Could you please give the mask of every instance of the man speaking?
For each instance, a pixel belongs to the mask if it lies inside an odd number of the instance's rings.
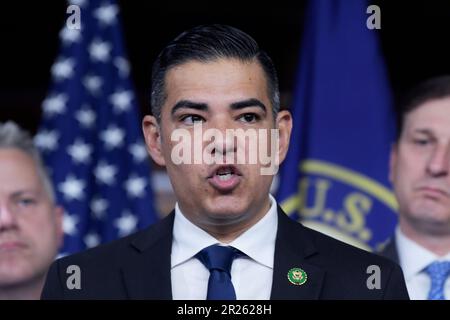
[[[157,164],[166,166],[177,200],[174,211],[159,223],[128,237],[57,261],[51,266],[42,297],[48,299],[217,299],[225,300],[246,299],[408,299],[402,271],[397,265],[381,257],[362,251],[304,227],[286,216],[269,193],[270,186],[278,165],[287,153],[293,119],[288,111],[280,111],[278,81],[272,61],[250,36],[232,27],[221,25],[197,26],[179,35],[160,53],[153,66],[151,102],[153,115],[144,117],[143,129],[149,153]],[[71,269],[79,270],[79,286],[70,285]]]

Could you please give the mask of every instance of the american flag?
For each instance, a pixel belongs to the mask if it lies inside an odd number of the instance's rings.
[[[130,70],[123,45],[117,5],[112,1],[72,1],[80,10],[80,29],[73,29],[65,25],[61,31],[61,51],[51,69],[52,81],[49,93],[42,105],[43,115],[40,128],[35,138],[35,143],[41,151],[55,188],[57,201],[65,210],[63,225],[65,236],[62,255],[72,253],[127,235],[156,221],[158,216],[154,210],[150,179],[150,169],[148,155],[143,141],[139,111],[130,78]]]

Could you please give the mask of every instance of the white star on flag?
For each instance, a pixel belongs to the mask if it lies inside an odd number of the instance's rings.
[[[61,114],[65,112],[66,105],[68,98],[66,94],[61,93],[59,94],[54,94],[45,99],[43,103],[43,111],[45,116],[50,117],[56,114]]]
[[[94,75],[86,75],[83,80],[83,84],[89,91],[94,96],[98,94],[103,83],[101,77]]]
[[[97,166],[94,171],[94,175],[98,181],[107,185],[112,185],[115,181],[115,176],[117,172],[118,171],[116,167],[112,165],[108,165],[105,161],[101,161]]]
[[[125,188],[129,196],[138,198],[143,196],[145,192],[145,188],[147,184],[146,180],[144,178],[136,176],[131,176],[130,178],[126,180],[125,184]]]
[[[71,215],[66,212],[64,212],[63,219],[63,229],[64,233],[70,236],[73,236],[77,234],[78,233],[77,228],[76,226],[79,220],[78,216],[74,214],[72,215]]]
[[[59,81],[70,78],[73,75],[74,63],[73,59],[67,58],[60,58],[51,68],[51,72],[53,77],[58,81]]]
[[[132,155],[135,162],[141,162],[148,158],[148,155],[147,150],[143,144],[144,143],[135,143],[131,145],[130,146],[128,150]]]
[[[76,179],[73,175],[69,175],[64,182],[60,183],[59,186],[59,190],[64,196],[67,200],[82,200],[84,196],[83,191],[85,184],[81,179]]]
[[[37,146],[42,149],[47,151],[51,151],[56,149],[58,145],[57,141],[58,141],[59,136],[57,132],[53,130],[42,130],[35,136],[34,141],[36,145]]]
[[[95,247],[100,244],[100,238],[98,234],[94,232],[91,232],[85,235],[84,239],[83,239],[88,249],[89,248]]]
[[[120,237],[126,236],[135,230],[137,226],[138,222],[137,218],[133,215],[131,214],[127,211],[125,211],[121,216],[121,217],[116,219],[114,222],[114,226],[118,229],[118,233]]]
[[[122,77],[128,77],[130,72],[130,66],[128,60],[122,57],[116,57],[114,60],[114,65],[118,68],[119,72],[119,75]]]
[[[110,25],[116,21],[118,10],[117,6],[113,4],[106,4],[108,5],[103,5],[94,11],[94,15],[99,21],[102,26],[109,25]]]
[[[106,209],[108,208],[108,202],[104,199],[97,196],[92,199],[90,206],[92,213],[93,216],[99,220],[101,220],[104,218]]]
[[[116,0],[72,0],[73,6],[69,9],[79,10],[75,5],[79,5],[81,10],[80,24],[71,29],[66,25],[59,31],[60,51],[51,68],[51,87],[42,105],[42,116],[35,143],[41,152],[43,161],[55,187],[57,201],[69,215],[65,217],[64,228],[67,233],[60,252],[71,254],[112,240],[135,231],[139,227],[145,227],[160,219],[154,207],[155,202],[151,190],[151,169],[142,134],[137,97],[134,91],[120,24],[120,6]]]
[[[114,148],[122,146],[125,135],[124,131],[116,126],[112,125],[110,125],[107,129],[100,133],[100,139],[105,142],[105,147],[108,149],[114,149]]]
[[[82,7],[84,7],[85,3],[86,5],[86,0],[71,0],[68,2],[72,5],[76,5]]]
[[[92,147],[89,145],[80,140],[76,140],[75,143],[70,146],[69,146],[67,151],[69,155],[73,158],[74,162],[87,164],[90,160],[90,156],[92,151]]]
[[[71,29],[66,26],[64,26],[61,30],[59,34],[60,37],[64,45],[68,45],[74,43],[79,42],[79,41],[81,37],[81,30],[75,29]]]
[[[129,110],[131,106],[131,102],[133,98],[133,96],[132,92],[128,90],[128,91],[123,90],[119,91],[120,90],[116,91],[111,95],[110,96],[110,101],[113,105],[114,106],[114,110],[119,113],[124,111],[128,111]]]
[[[87,107],[84,108],[79,110],[75,113],[76,120],[77,119],[84,128],[91,128],[95,122],[96,116],[95,112]]]
[[[90,45],[88,50],[91,58],[93,61],[106,62],[109,60],[110,56],[111,46],[108,42],[99,40],[100,39],[95,39]]]

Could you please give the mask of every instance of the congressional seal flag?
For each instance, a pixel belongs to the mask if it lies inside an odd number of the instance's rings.
[[[281,168],[278,196],[284,210],[294,219],[298,219],[307,225],[344,241],[368,250],[376,249],[392,235],[396,222],[396,202],[388,180],[388,167],[390,146],[394,139],[395,119],[391,105],[391,96],[386,72],[378,39],[379,31],[368,27],[367,21],[370,17],[366,10],[370,5],[366,1],[344,0],[315,0],[310,2],[306,14],[306,23],[292,108],[294,123],[293,135],[287,159]]]

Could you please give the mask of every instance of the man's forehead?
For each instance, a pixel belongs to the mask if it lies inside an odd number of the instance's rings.
[[[8,184],[36,184],[39,180],[39,176],[36,165],[33,160],[29,155],[22,151],[18,149],[12,148],[0,148],[0,174],[3,179],[9,179]]]
[[[436,99],[428,101],[419,106],[415,109],[408,113],[405,117],[405,123],[408,130],[425,130],[442,132],[446,132],[450,135],[450,97],[448,98],[440,99]]]
[[[21,149],[13,147],[0,147],[0,163],[16,163],[20,162],[22,166],[23,165],[27,165],[34,166],[34,164],[33,160],[30,155],[29,155]]]
[[[237,71],[243,70],[243,68],[253,69],[254,70],[260,69],[263,71],[261,65],[257,59],[243,60],[235,58],[212,58],[212,59],[204,61],[193,59],[187,60],[181,63],[175,65],[169,68],[166,76],[180,73],[180,71],[192,71],[197,70],[201,72],[207,71],[212,72],[220,70],[225,70],[229,73],[233,73]]]
[[[217,59],[208,62],[190,61],[174,67],[167,72],[165,84],[166,103],[168,111],[181,100],[186,100],[195,102],[208,104],[212,106],[218,103],[229,106],[234,102],[252,99],[257,99],[270,106],[270,99],[268,93],[268,88],[263,69],[257,61],[245,62],[234,59]]]
[[[244,62],[236,59],[218,59],[205,62],[193,61],[189,61],[173,67],[167,72],[165,81],[166,87],[169,91],[175,89],[193,89],[197,88],[201,89],[205,87],[224,87],[234,83],[241,85],[265,85],[265,79],[262,67],[257,61]]]

